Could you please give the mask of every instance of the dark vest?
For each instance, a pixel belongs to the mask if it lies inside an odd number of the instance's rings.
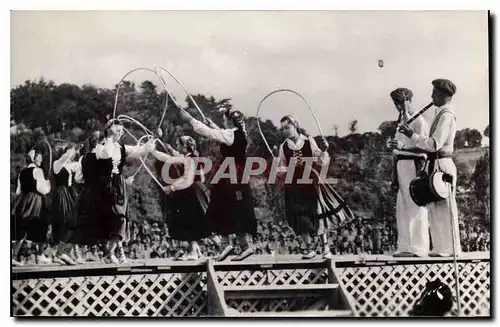
[[[22,193],[26,193],[33,192],[37,192],[36,185],[36,181],[33,177],[33,172],[35,168],[31,167],[32,168],[25,168],[20,172],[19,177],[20,184]]]
[[[58,187],[64,186],[68,187],[69,175],[69,174],[68,170],[64,167],[63,167],[58,174],[54,174],[55,186]]]
[[[240,130],[234,130],[234,140],[232,145],[220,144],[220,150],[222,157],[221,163],[227,158],[234,158],[237,174],[237,180],[240,181],[242,177],[244,170],[246,158],[246,152],[248,141],[247,141],[245,133]],[[221,179],[222,182],[227,179]]]

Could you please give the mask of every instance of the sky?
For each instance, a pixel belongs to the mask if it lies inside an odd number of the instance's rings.
[[[130,70],[140,67],[164,67],[177,76],[191,93],[200,93],[218,98],[232,97],[232,103],[246,114],[255,116],[259,103],[268,93],[281,88],[291,89],[301,94],[313,109],[325,134],[333,134],[333,125],[338,125],[340,135],[346,134],[349,121],[358,119],[359,132],[375,131],[383,121],[396,119],[397,114],[388,93],[398,87],[408,87],[414,91],[414,107],[418,110],[429,103],[434,78],[448,78],[456,84],[458,90],[453,100],[456,112],[458,128],[477,128],[481,133],[489,123],[488,40],[487,12],[477,11],[214,11],[21,11],[13,11],[11,15],[11,88],[27,80],[43,77],[59,83],[93,84],[99,87],[113,87]],[[263,103],[258,117],[279,123],[279,119],[286,114],[295,114],[309,133],[316,134],[318,129],[306,105],[294,94],[278,93]],[[166,78],[169,89],[178,99],[185,99],[185,93],[172,79]],[[146,79],[155,81],[156,77],[149,73],[135,73],[128,78],[138,83]],[[432,120],[432,109],[425,117]],[[383,60],[384,66],[378,67],[378,60]]]

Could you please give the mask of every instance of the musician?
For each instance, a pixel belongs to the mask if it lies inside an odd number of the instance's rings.
[[[456,130],[456,121],[454,109],[451,103],[452,98],[456,91],[456,87],[454,83],[446,79],[437,79],[432,81],[433,89],[431,98],[436,108],[436,115],[430,128],[430,137],[416,133],[411,127],[405,124],[400,127],[400,132],[404,134],[411,140],[412,144],[418,148],[428,152],[427,156],[429,161],[427,168],[430,174],[439,169],[452,176],[452,189],[448,199],[430,203],[428,207],[431,238],[433,246],[431,256],[449,256],[453,253],[460,253],[461,249],[459,237],[458,218],[458,210],[455,196],[456,190],[456,186],[457,170],[452,158],[453,149]],[[453,248],[453,240],[452,227],[456,236],[455,252]]]
[[[172,155],[167,154],[156,150],[152,152],[153,156],[158,160],[165,163],[176,165],[177,170],[171,169],[167,172],[173,172],[174,176],[170,175],[171,179],[177,180],[164,188],[165,193],[170,195],[172,208],[170,216],[167,220],[167,224],[170,237],[175,240],[189,242],[189,253],[184,255],[180,259],[181,261],[196,260],[203,256],[198,241],[209,236],[210,232],[205,216],[209,201],[208,192],[207,187],[203,184],[204,176],[200,174],[195,174],[195,170],[200,170],[200,163],[196,164],[194,158],[198,157],[198,153],[196,149],[196,142],[191,136],[182,136],[176,140],[178,152],[169,146],[168,147]]]
[[[53,234],[53,238],[56,243],[59,243],[54,262],[72,265],[85,262],[81,257],[78,246],[74,240],[74,236],[76,227],[76,216],[75,207],[78,195],[74,187],[74,182],[81,182],[81,163],[74,160],[76,153],[75,144],[62,149],[61,153],[57,155],[58,159],[53,163],[53,169],[55,182],[54,199],[54,217],[52,225]],[[76,261],[69,257],[72,249],[75,255]]]
[[[429,226],[427,208],[416,205],[411,197],[409,188],[412,180],[416,178],[417,174],[425,163],[424,156],[412,143],[404,134],[396,132],[395,138],[390,142],[390,146],[394,149],[393,153],[394,159],[394,182],[397,186],[396,213],[398,235],[397,250],[394,257],[404,257],[423,256],[428,254],[429,248]],[[406,88],[398,88],[390,93],[393,102],[400,115],[400,124],[405,123],[414,112],[411,102],[413,97],[412,91]],[[421,115],[409,124],[413,132],[424,137],[428,135],[428,126],[423,117]]]
[[[246,161],[247,135],[244,118],[242,112],[238,110],[226,110],[223,115],[224,129],[220,128],[211,121],[207,119],[207,125],[195,119],[186,110],[181,110],[180,117],[189,122],[195,132],[200,135],[220,143],[220,151],[223,160],[233,159],[236,167],[237,177],[237,183],[232,183],[231,179],[223,178],[211,189],[210,201],[207,211],[207,218],[211,226],[211,230],[216,234],[223,236],[222,242],[225,248],[215,260],[220,261],[225,259],[234,251],[234,247],[229,242],[229,235],[234,233],[238,236],[242,250],[240,254],[232,259],[232,261],[241,261],[253,254],[252,237],[257,233],[257,223],[253,206],[251,189],[248,183],[241,183]]]
[[[37,263],[46,264],[52,261],[43,254],[43,244],[46,242],[49,223],[46,204],[44,198],[51,190],[51,183],[44,175],[44,171],[40,168],[42,163],[42,154],[31,149],[27,156],[28,165],[20,171],[17,181],[16,197],[11,214],[11,235],[12,239],[15,243],[12,261],[12,265],[22,265],[18,260],[19,252],[24,241],[33,241],[36,245],[37,255],[36,259]]]
[[[303,255],[303,259],[311,259],[317,255],[312,246],[312,239],[315,234],[320,238],[324,258],[330,258],[331,254],[327,239],[327,233],[329,229],[346,223],[352,220],[352,214],[343,201],[330,185],[319,185],[318,175],[311,173],[306,179],[311,179],[312,183],[304,183],[300,181],[303,177],[307,164],[302,158],[315,158],[318,162],[311,169],[321,170],[322,166],[329,164],[328,143],[324,138],[318,146],[313,138],[300,133],[300,127],[298,119],[292,115],[286,115],[281,120],[281,128],[286,138],[279,148],[280,170],[283,174],[287,172],[293,157],[296,161],[291,183],[285,183],[285,208],[287,222],[296,235],[300,235],[306,246]]]

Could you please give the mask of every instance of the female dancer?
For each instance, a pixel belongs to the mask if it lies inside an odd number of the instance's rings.
[[[158,160],[167,164],[162,170],[162,175],[169,173],[169,178],[177,180],[164,188],[165,193],[170,194],[172,210],[167,221],[169,236],[173,239],[180,241],[186,241],[190,243],[190,251],[179,259],[183,261],[199,259],[202,255],[198,241],[209,236],[210,232],[205,216],[209,200],[207,187],[203,184],[204,176],[199,174],[195,176],[195,170],[200,169],[192,158],[198,157],[195,140],[189,136],[183,136],[177,139],[177,144],[178,152],[169,146],[168,147],[173,156],[171,156],[157,150],[152,152],[153,156]],[[176,165],[177,170],[173,172],[169,169],[172,164]]]
[[[79,263],[83,263],[78,246],[74,241],[74,237],[76,225],[76,213],[74,209],[78,195],[74,187],[74,183],[76,178],[81,176],[81,166],[80,162],[74,160],[76,152],[74,144],[65,149],[58,155],[59,159],[54,162],[53,167],[55,181],[54,208],[54,219],[52,223],[54,241],[59,244],[54,262],[73,265]],[[76,261],[70,257],[71,250],[74,250]]]
[[[305,136],[299,132],[299,122],[295,116],[287,115],[281,119],[281,129],[287,139],[281,145],[279,151],[281,173],[286,172],[293,157],[296,161],[291,182],[285,185],[285,210],[288,223],[295,233],[301,236],[306,246],[303,256],[304,259],[310,259],[316,256],[316,252],[312,247],[312,235],[317,234],[320,238],[323,249],[323,258],[330,258],[331,254],[327,240],[327,232],[330,227],[337,227],[346,223],[354,217],[338,194],[328,185],[324,185],[323,190],[319,185],[318,175],[313,173],[310,177],[305,175],[305,179],[312,179],[314,183],[302,183],[298,180],[303,177],[306,164],[302,158],[316,158],[319,163],[319,168],[329,163],[329,158],[327,150],[328,144],[324,138],[320,144],[321,150],[313,138]],[[312,169],[316,167],[306,167]]]
[[[127,215],[128,203],[125,178],[122,173],[126,158],[136,158],[154,150],[153,140],[141,146],[134,146],[122,145],[118,143],[123,134],[123,126],[115,121],[109,121],[106,125],[104,133],[105,141],[101,144],[96,144],[91,154],[86,155],[82,162],[82,168],[85,185],[80,206],[88,208],[82,210],[85,234],[87,239],[86,243],[94,243],[98,241],[108,241],[107,260],[113,263],[123,262],[127,261],[124,251],[122,242],[128,240],[128,220]],[[115,254],[116,249],[120,259]]]
[[[42,163],[42,154],[31,150],[28,154],[28,165],[20,172],[17,182],[16,198],[11,213],[11,235],[15,242],[12,264],[17,265],[21,264],[18,260],[19,251],[24,241],[27,240],[35,242],[37,250],[37,263],[49,263],[52,261],[43,254],[43,244],[45,243],[49,224],[46,205],[43,197],[49,193],[51,189],[51,185],[49,180],[45,178],[43,170],[40,168]]]
[[[241,261],[253,254],[254,250],[251,244],[252,236],[256,234],[257,226],[250,186],[246,183],[241,183],[246,159],[247,136],[243,114],[237,110],[227,110],[223,116],[224,129],[219,128],[212,121],[206,120],[210,127],[195,119],[185,110],[181,109],[180,114],[181,118],[189,122],[195,132],[200,135],[220,143],[220,151],[223,160],[232,159],[235,164],[237,183],[231,183],[231,179],[221,178],[211,191],[210,202],[207,211],[207,218],[213,232],[222,236],[225,247],[216,260],[221,261],[228,257],[235,250],[229,242],[229,235],[235,233],[238,237],[243,251],[231,260],[236,261]]]

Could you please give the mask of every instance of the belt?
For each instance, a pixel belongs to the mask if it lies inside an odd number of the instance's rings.
[[[403,155],[396,155],[395,158],[396,161],[405,160],[425,160],[425,158],[419,156]]]

